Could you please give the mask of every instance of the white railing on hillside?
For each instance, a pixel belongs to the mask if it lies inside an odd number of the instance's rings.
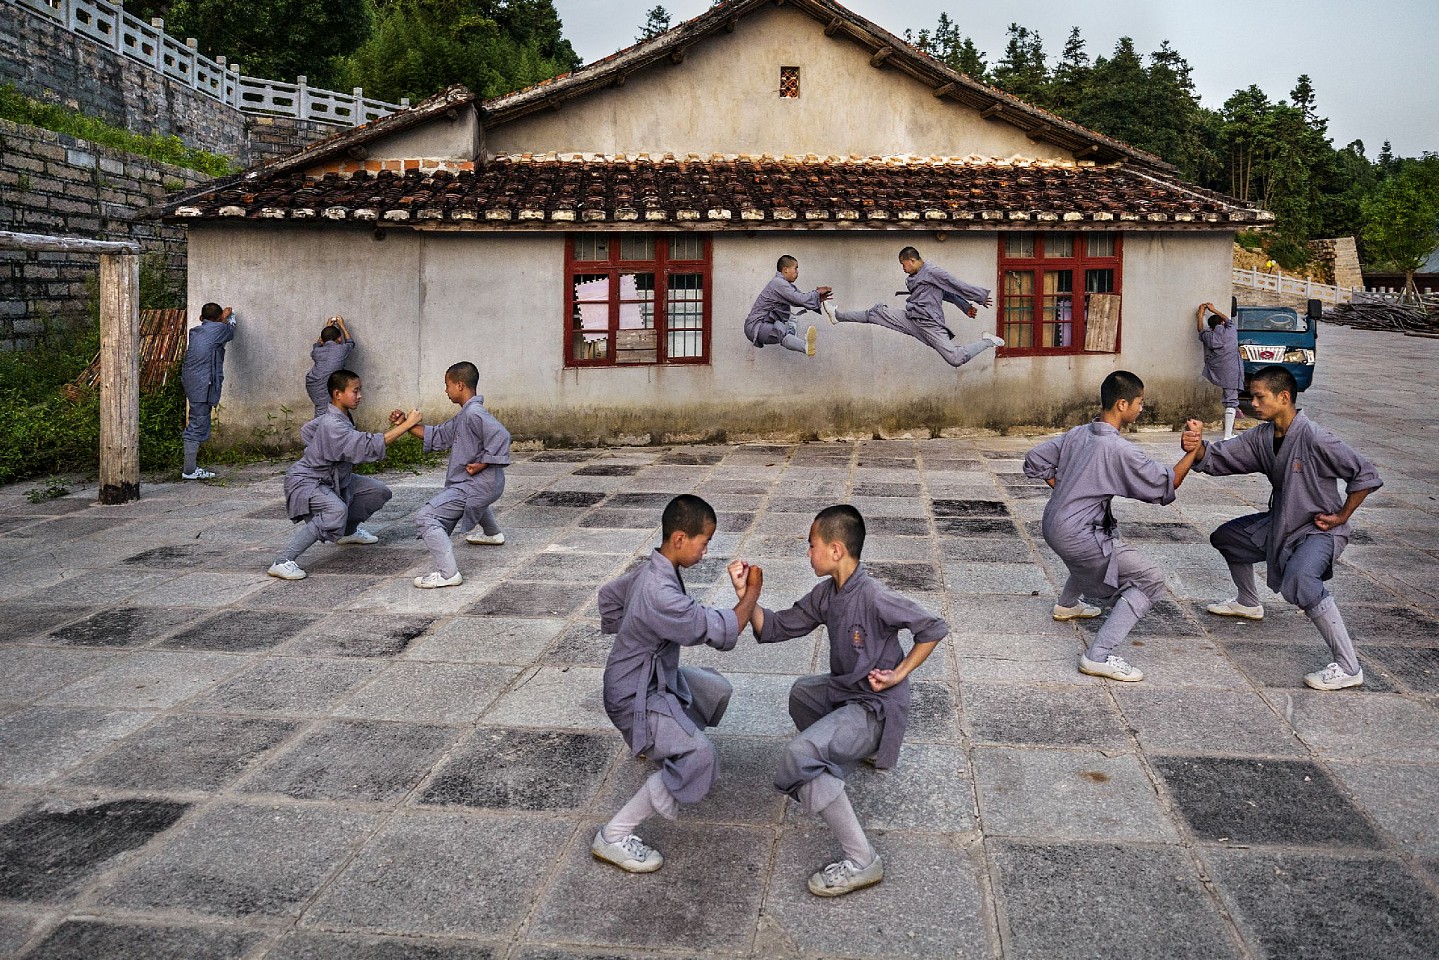
[[[1365,291],[1361,288],[1346,288],[1318,283],[1302,278],[1287,276],[1281,273],[1270,273],[1258,270],[1233,268],[1233,284],[1284,295],[1292,295],[1308,299],[1316,299],[1333,304],[1350,302],[1356,294],[1362,295]]]
[[[347,94],[308,86],[303,75],[292,83],[242,76],[239,64],[229,64],[224,56],[211,60],[197,52],[195,39],[180,41],[164,33],[164,20],[156,19],[146,23],[125,12],[121,0],[0,0],[0,4],[18,5],[56,21],[73,32],[146,65],[206,95],[245,112],[338,124],[358,125],[410,106],[408,97],[398,105],[366,97],[360,87]]]

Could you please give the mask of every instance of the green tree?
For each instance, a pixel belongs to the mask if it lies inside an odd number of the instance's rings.
[[[370,33],[373,18],[366,0],[174,0],[169,4],[166,31],[175,36],[197,38],[201,51],[212,57],[222,55],[240,64],[247,75],[287,81],[303,74],[315,85],[333,84],[339,57],[354,50]]]
[[[1117,41],[1112,57],[1098,57],[1089,76],[1089,83],[1081,98],[1077,121],[1109,136],[1143,149],[1149,141],[1149,122],[1143,105],[1148,93],[1148,78],[1142,58],[1129,37],[1122,37]]]
[[[481,97],[496,97],[578,67],[579,59],[559,33],[560,23],[550,0],[522,0],[508,3],[483,0],[392,0],[381,11],[371,38],[343,62],[342,78],[346,86],[363,86],[370,95],[390,100],[423,99],[454,83],[462,83]]]
[[[669,30],[671,25],[671,17],[668,11],[660,4],[647,11],[645,23],[641,27],[641,33],[636,36],[636,40],[642,42],[653,38]]]
[[[1427,153],[1422,158],[1397,162],[1398,172],[1383,182],[1362,202],[1363,238],[1366,262],[1405,272],[1405,296],[1415,291],[1413,274],[1439,243],[1439,154]]]
[[[1078,27],[1072,27],[1062,54],[1053,72],[1049,95],[1053,110],[1071,119],[1078,116],[1090,83],[1092,70],[1091,61]]]
[[[1007,32],[1009,37],[1004,55],[995,65],[991,73],[993,83],[1012,95],[1035,105],[1047,106],[1050,78],[1042,40],[1039,34],[1015,23],[1010,23]]]

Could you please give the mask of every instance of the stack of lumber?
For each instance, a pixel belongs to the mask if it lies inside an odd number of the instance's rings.
[[[146,393],[161,389],[175,373],[186,349],[187,331],[186,309],[141,310],[140,325],[140,391]],[[97,387],[100,375],[100,361],[98,355],[73,383],[77,389],[93,389]]]
[[[1362,329],[1401,332],[1408,335],[1439,338],[1439,304],[1429,298],[1416,303],[1400,303],[1377,299],[1356,299],[1351,303],[1338,305],[1323,314],[1323,320]]]

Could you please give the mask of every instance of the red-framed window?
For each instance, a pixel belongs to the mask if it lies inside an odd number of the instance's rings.
[[[711,323],[711,239],[705,234],[595,233],[570,235],[566,240],[565,365],[579,367],[709,363]]]
[[[1036,355],[1118,351],[1119,298],[1122,286],[1122,235],[1115,233],[1018,232],[999,235],[998,333],[1006,340],[1005,355]],[[1104,301],[1094,300],[1095,295],[1104,295]],[[1090,329],[1091,312],[1095,329]]]

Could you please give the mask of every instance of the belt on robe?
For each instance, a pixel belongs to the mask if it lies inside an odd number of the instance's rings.
[[[646,658],[650,665],[648,670],[642,671],[633,700],[632,719],[633,740],[632,755],[639,756],[652,745],[647,720],[648,706],[647,702],[649,685],[651,678],[657,678],[657,690],[662,694],[673,686],[675,678],[666,676],[661,662],[658,657],[652,655]],[[672,717],[689,733],[693,733],[696,729],[685,710],[681,708],[679,717]]]

